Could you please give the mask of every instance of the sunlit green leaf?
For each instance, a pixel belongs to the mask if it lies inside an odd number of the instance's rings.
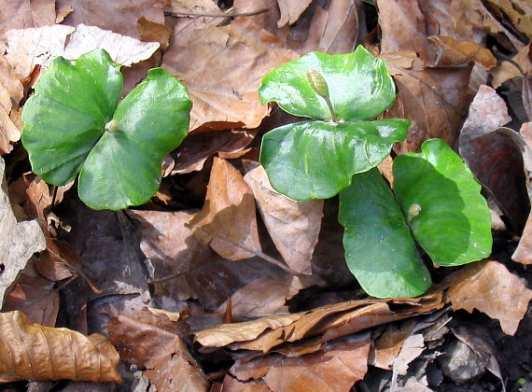
[[[461,158],[441,139],[431,139],[423,143],[420,153],[412,153],[401,155],[395,159],[393,168],[394,178],[394,191],[416,239],[435,263],[447,266],[459,265],[486,258],[491,252],[492,242],[490,213],[486,201],[480,193],[481,187]]]

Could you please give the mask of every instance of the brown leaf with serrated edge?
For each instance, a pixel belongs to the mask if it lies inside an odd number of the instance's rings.
[[[117,346],[124,361],[131,362],[144,369],[144,374],[155,386],[159,392],[207,391],[209,384],[201,369],[189,352],[184,342],[176,333],[177,329],[168,316],[160,312],[151,312],[147,309],[130,315],[121,314],[112,318],[108,326],[112,342]]]
[[[64,380],[103,382],[121,382],[121,378],[116,369],[119,361],[118,353],[108,340],[102,335],[94,334],[87,337],[78,332],[63,328],[53,328],[29,323],[27,317],[19,311],[0,313],[0,382],[10,382],[20,380]]]
[[[214,158],[212,169],[204,205],[202,209],[190,222],[190,226],[201,240],[209,244],[211,248],[223,257],[235,261],[252,257],[257,252],[261,251],[256,218],[256,209],[253,194],[238,170],[233,167],[229,162],[220,158]]]
[[[422,314],[430,312],[443,306],[442,292],[436,292],[419,298],[389,301],[392,303],[405,305],[399,310],[392,310],[386,301],[373,299],[361,300],[352,300],[324,306],[304,312],[268,317],[241,323],[225,324],[195,333],[196,340],[204,347],[221,347],[228,346],[232,349],[242,349],[266,352],[286,342],[294,342],[313,336],[321,336],[321,341],[326,342],[336,338],[349,335],[374,326],[409,317],[415,314]]]
[[[484,67],[489,70],[493,68],[497,65],[497,60],[490,50],[475,42],[458,40],[447,36],[430,36],[428,38],[431,43],[435,45],[437,54],[435,62],[432,66],[437,67],[449,67],[464,66],[471,62],[475,62],[480,64]]]
[[[526,313],[529,302],[532,298],[532,292],[520,278],[512,273],[501,263],[492,260],[484,262],[480,262],[467,266],[451,277],[451,285],[448,291],[448,297],[454,310],[463,309],[471,313],[475,309],[486,314],[492,318],[499,320],[502,331],[509,335],[514,335],[517,330],[520,321]]]
[[[187,85],[193,104],[190,125],[192,130],[204,125],[216,129],[227,129],[233,125],[255,128],[269,112],[268,107],[259,103],[258,89],[261,78],[269,70],[295,57],[295,53],[282,47],[276,37],[246,18],[238,18],[228,25],[210,27],[184,32],[175,32],[173,46],[163,55],[163,66],[174,74]]]
[[[276,192],[271,186],[264,168],[257,163],[249,161],[244,179],[253,192],[265,225],[277,249],[287,264],[294,272],[302,274],[312,274],[312,268],[311,261],[320,231],[323,214],[323,200],[300,202],[292,200]]]

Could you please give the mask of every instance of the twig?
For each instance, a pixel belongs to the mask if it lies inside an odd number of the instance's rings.
[[[217,14],[219,13],[202,13],[184,12],[180,12],[166,11],[164,16],[179,17],[208,17],[217,18],[234,17],[249,16],[253,16],[268,12],[269,10],[268,8],[264,8],[256,11],[242,12],[240,13],[232,12]]]

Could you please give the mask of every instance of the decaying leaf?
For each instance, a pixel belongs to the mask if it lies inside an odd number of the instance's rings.
[[[278,4],[280,9],[281,16],[278,22],[277,21],[277,26],[280,28],[288,24],[292,25],[298,20],[301,15],[307,8],[312,2],[312,0],[278,0]]]
[[[386,302],[381,300],[355,300],[342,302],[313,309],[307,312],[294,313],[287,315],[271,316],[247,322],[226,324],[197,332],[194,337],[203,347],[221,347],[228,346],[232,349],[242,349],[266,352],[286,342],[296,342],[304,338],[315,336],[320,336],[320,343],[315,346],[319,349],[323,343],[339,337],[346,336],[377,325],[405,318],[413,314],[422,314],[439,308],[443,305],[441,293],[434,293],[412,300],[397,300],[392,302],[406,305],[401,310],[393,311]]]
[[[6,33],[8,49],[6,57],[15,70],[20,79],[27,77],[36,65],[48,66],[55,57],[62,56],[68,59],[75,59],[82,55],[98,48],[104,48],[116,63],[127,66],[150,58],[159,47],[159,42],[142,42],[136,39],[118,34],[108,30],[103,30],[98,27],[81,24],[76,27],[57,25],[16,30],[11,30]]]
[[[460,41],[451,37],[443,36],[428,36],[429,41],[435,45],[437,51],[436,60],[434,66],[439,67],[449,67],[464,66],[471,62],[475,62],[480,64],[488,70],[494,68],[497,64],[497,60],[490,50],[472,41]]]
[[[262,166],[253,163],[245,175],[244,179],[253,192],[266,227],[276,247],[289,267],[298,274],[312,274],[311,261],[314,249],[317,243],[323,215],[323,200],[300,202],[292,200],[278,193],[271,187],[266,173]]]
[[[379,338],[375,340],[372,359],[372,365],[379,368],[391,371],[395,360],[401,351],[404,342],[411,334],[416,324],[410,322],[406,322],[401,325],[390,324]]]
[[[5,32],[11,29],[18,29],[50,25],[54,24],[56,19],[55,0],[41,0],[37,1],[23,0],[14,0],[10,1],[6,1],[2,3],[2,13],[0,13],[0,40]]]
[[[5,190],[7,186],[4,179],[5,164],[2,158],[0,158],[0,177],[1,181],[0,196],[0,266],[2,266],[0,274],[0,307],[3,302],[5,293],[8,288],[16,279],[19,273],[25,266],[27,262],[33,253],[44,250],[46,246],[44,235],[37,221],[30,221],[18,222],[12,210],[7,194]]]
[[[234,20],[230,25],[221,27],[209,27],[175,34],[173,46],[163,55],[163,66],[172,72],[187,85],[193,103],[190,126],[192,130],[202,126],[228,129],[232,124],[243,125],[248,128],[256,128],[268,113],[267,106],[260,104],[257,91],[261,77],[270,69],[294,57],[295,53],[281,47],[278,39],[246,18]]]
[[[189,391],[208,391],[208,382],[200,367],[190,354],[184,342],[174,331],[177,330],[168,316],[160,312],[156,313],[144,310],[131,315],[120,314],[112,319],[108,327],[111,337],[111,341],[117,346],[123,360],[134,363],[144,369],[144,373],[160,392]]]
[[[457,273],[447,294],[454,310],[463,309],[472,313],[476,309],[499,321],[503,332],[509,335],[514,335],[517,330],[520,321],[526,313],[529,302],[532,298],[532,292],[519,277],[509,272],[503,264],[495,261],[489,261],[472,264],[466,267]]]
[[[520,49],[516,55],[511,60],[513,61],[502,61],[500,65],[492,71],[493,76],[492,85],[494,88],[498,88],[505,82],[516,77],[521,77],[532,72],[532,59],[530,55],[530,50],[532,43]]]
[[[240,380],[245,373],[253,373],[254,378],[262,378],[268,387],[274,392],[293,391],[306,391],[317,390],[327,392],[341,392],[350,390],[354,383],[364,378],[367,371],[367,364],[370,345],[369,333],[364,335],[341,339],[328,345],[318,352],[298,357],[287,357],[277,354],[273,354],[242,364],[237,363],[230,369]]]
[[[12,149],[11,143],[18,141],[20,138],[20,132],[13,117],[18,109],[19,104],[23,96],[23,86],[16,76],[14,71],[5,56],[0,56],[0,154],[4,154],[9,153]]]
[[[66,380],[104,382],[120,382],[121,378],[116,369],[119,359],[118,353],[106,338],[98,334],[94,334],[87,337],[75,331],[63,328],[52,328],[30,323],[23,313],[16,311],[0,314],[0,382],[7,382],[19,380]]]
[[[201,240],[207,243],[221,256],[230,260],[239,260],[252,257],[261,249],[258,233],[254,198],[252,193],[242,176],[229,162],[220,158],[215,158],[213,164],[208,188],[204,206],[200,212],[190,221],[190,225]]]

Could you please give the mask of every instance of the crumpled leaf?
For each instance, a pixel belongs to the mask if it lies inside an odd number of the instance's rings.
[[[71,60],[97,49],[105,49],[117,64],[128,66],[150,58],[159,47],[159,42],[142,42],[136,39],[94,26],[81,24],[76,27],[57,25],[15,30],[10,30],[6,35],[8,47],[6,57],[21,79],[27,77],[37,64],[47,68],[55,57],[61,56]]]
[[[350,270],[366,293],[377,298],[412,297],[423,294],[431,285],[430,274],[417,252],[416,245],[399,206],[390,188],[376,168],[367,172],[355,175],[352,184],[340,193],[340,202],[339,221],[345,227],[343,240],[346,261]]]
[[[53,328],[29,323],[26,316],[19,311],[0,313],[0,382],[8,382],[20,380],[66,380],[101,382],[121,382],[121,378],[116,369],[119,361],[119,356],[115,349],[105,337],[98,334],[94,334],[87,337],[78,332],[63,328]]]
[[[12,143],[20,140],[20,132],[13,117],[18,110],[19,104],[23,96],[23,85],[18,79],[15,73],[5,56],[0,56],[0,154],[5,154],[11,152],[12,148]]]
[[[304,391],[317,390],[327,392],[341,392],[350,390],[354,383],[363,379],[368,369],[367,364],[370,345],[370,338],[369,334],[337,340],[318,352],[296,357],[286,357],[276,354],[258,358],[242,365],[246,372],[251,372],[256,367],[256,373],[253,377],[260,375],[270,390],[275,392],[294,391]],[[242,371],[236,363],[231,369],[238,377]]]
[[[202,126],[226,129],[233,125],[256,128],[268,113],[268,108],[259,102],[257,91],[261,77],[270,69],[294,57],[295,52],[282,48],[277,38],[246,18],[241,18],[224,27],[212,26],[180,33],[176,31],[173,46],[163,55],[163,67],[171,71],[188,86],[193,105],[191,116],[191,131]]]
[[[395,159],[393,168],[394,180],[394,192],[415,238],[435,263],[446,266],[459,265],[482,259],[490,255],[492,246],[491,223],[490,213],[486,201],[480,193],[481,187],[463,161],[446,143],[439,139],[424,141],[420,153],[411,153],[400,155]]]
[[[7,186],[4,179],[5,165],[4,160],[0,156],[0,179],[1,183],[0,194],[0,265],[2,266],[0,274],[0,307],[2,305],[6,291],[9,287],[16,279],[20,271],[25,267],[27,262],[34,253],[44,250],[46,246],[44,235],[36,220],[30,221],[18,222],[12,210],[9,199],[5,190]]]
[[[509,335],[514,335],[517,330],[520,321],[526,313],[529,302],[532,298],[532,292],[520,278],[512,273],[502,264],[496,261],[491,260],[486,262],[476,263],[461,270],[453,279],[453,283],[448,291],[448,296],[454,310],[463,309],[471,313],[475,309],[486,314],[491,318],[499,320],[503,332]]]
[[[247,170],[243,180],[248,184],[253,193],[263,220],[268,231],[277,249],[289,267],[298,274],[312,274],[311,259],[319,236],[323,214],[323,200],[318,200],[303,202],[294,201],[276,192],[270,184],[264,168],[257,164]]]
[[[382,161],[389,153],[394,143],[404,140],[410,123],[406,120],[396,119],[363,121],[351,121],[336,123],[322,121],[302,122],[287,125],[274,129],[263,136],[261,149],[260,160],[268,175],[270,183],[275,190],[295,200],[325,199],[335,195],[350,184],[354,174],[367,171]]]
[[[464,66],[471,62],[475,62],[480,64],[489,71],[497,65],[497,60],[490,50],[480,45],[475,42],[459,40],[446,36],[428,36],[429,41],[435,45],[437,49],[436,62],[432,66],[439,67],[449,67]]]
[[[245,182],[241,174],[226,160],[219,158],[214,158],[212,169],[204,205],[201,211],[190,221],[190,225],[201,240],[209,244],[211,248],[223,257],[233,261],[249,258],[261,251],[256,218],[255,202],[252,191]]]
[[[423,314],[442,307],[442,292],[436,292],[419,298],[402,300],[398,299],[390,302],[396,304],[403,304],[404,306],[393,311],[386,301],[370,299],[345,301],[316,308],[309,311],[268,317],[245,322],[221,325],[195,333],[195,339],[204,347],[223,347],[228,346],[232,349],[242,349],[266,352],[286,342],[296,342],[305,338],[319,335],[320,339],[316,347],[320,348],[322,343],[343,336],[349,335],[374,326],[412,316],[414,314]]]
[[[112,342],[118,347],[122,360],[133,363],[144,369],[144,373],[160,392],[189,391],[207,391],[209,384],[206,377],[201,369],[189,352],[184,341],[174,332],[178,329],[165,314],[159,312],[155,313],[145,309],[130,315],[126,314],[119,314],[110,321],[108,328]]]
[[[395,86],[388,72],[386,65],[382,60],[375,57],[360,44],[355,51],[350,53],[331,55],[319,52],[313,52],[274,69],[263,77],[259,91],[262,103],[275,102],[285,111],[293,115],[326,121],[333,120],[365,120],[374,118],[390,106],[395,101]],[[318,91],[321,87],[316,84],[323,84],[323,88],[328,91]],[[326,102],[330,100],[331,108]],[[313,78],[320,78],[314,82]]]
[[[312,2],[312,0],[277,0],[280,10],[281,16],[276,25],[280,28],[288,24],[291,25],[297,21],[301,15],[307,8]]]
[[[520,49],[515,56],[512,57],[512,62],[503,60],[497,68],[492,71],[493,79],[491,84],[494,88],[498,88],[505,82],[511,79],[532,73],[532,59],[530,55],[531,44],[530,44]],[[519,68],[515,66],[519,64]],[[523,73],[521,73],[521,69]]]

